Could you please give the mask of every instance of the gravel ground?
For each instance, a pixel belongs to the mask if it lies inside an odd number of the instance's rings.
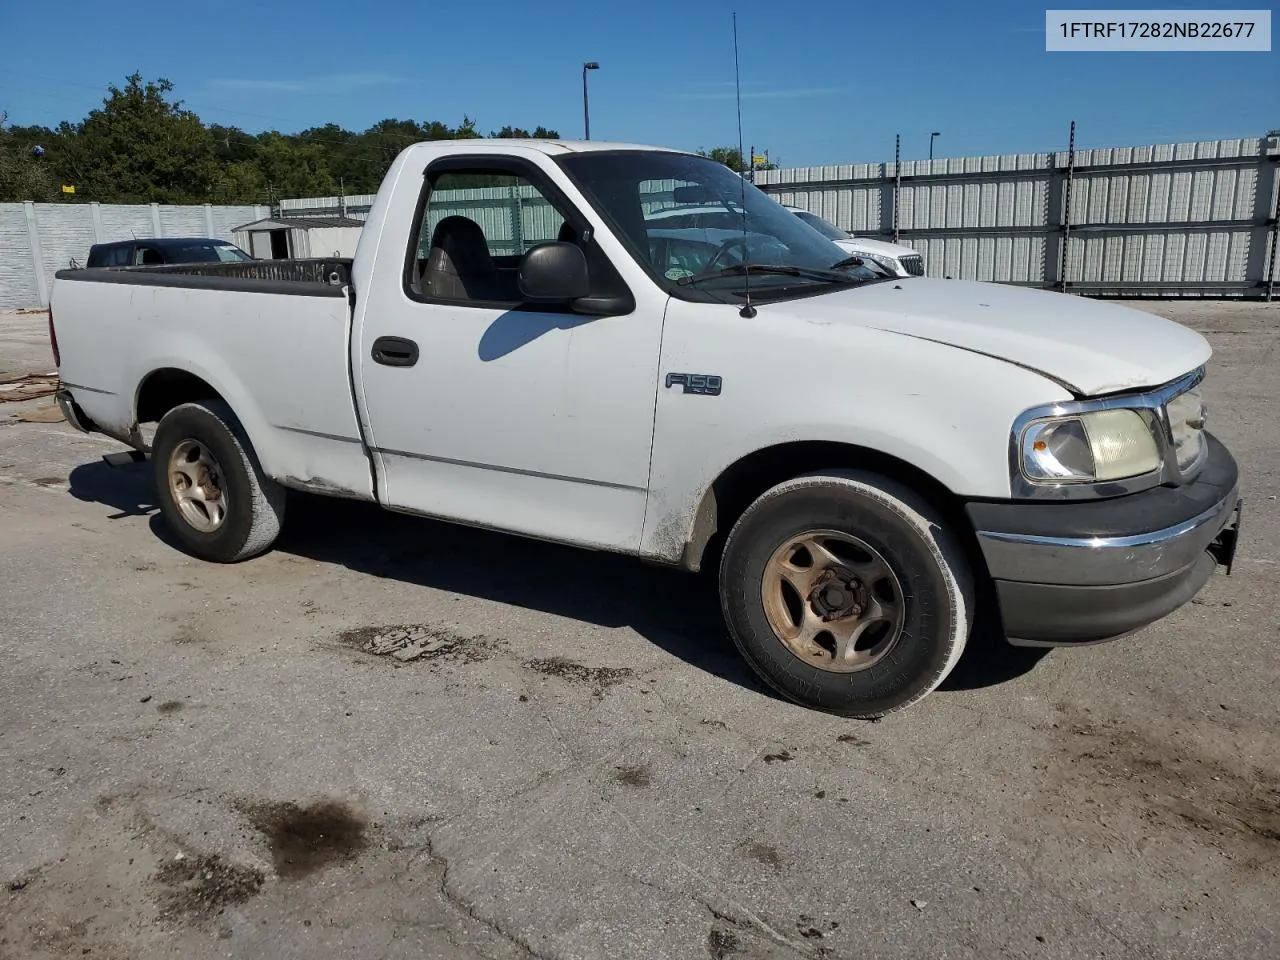
[[[913,709],[879,723],[846,722],[777,701],[754,682],[731,649],[704,580],[627,561],[386,514],[354,504],[298,498],[276,551],[241,566],[207,566],[173,549],[158,518],[147,466],[107,467],[99,457],[120,447],[57,424],[15,421],[47,399],[0,408],[0,958],[304,957],[575,958],[1275,958],[1280,947],[1280,737],[1276,722],[1280,613],[1278,304],[1139,303],[1205,332],[1216,347],[1208,384],[1212,426],[1240,460],[1248,502],[1235,576],[1216,576],[1195,602],[1150,629],[1112,644],[1046,654],[976,643],[945,687]],[[0,370],[45,370],[42,315],[0,318]]]
[[[55,369],[48,336],[48,313],[44,310],[0,310],[0,381],[19,374],[48,373]]]

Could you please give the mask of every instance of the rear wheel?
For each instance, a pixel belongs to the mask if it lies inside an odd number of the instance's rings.
[[[962,551],[933,508],[914,491],[885,477],[856,471],[835,471],[797,478],[770,489],[749,507],[727,537],[721,564],[720,595],[726,622],[742,655],[767,684],[792,701],[847,716],[876,717],[913,704],[938,686],[958,661],[970,631],[973,607],[972,579]]]
[[[153,469],[162,515],[187,551],[201,558],[218,562],[237,562],[267,550],[277,537],[284,517],[285,490],[265,475],[237,418],[224,401],[211,399],[181,405],[169,411],[158,425],[152,449]]]

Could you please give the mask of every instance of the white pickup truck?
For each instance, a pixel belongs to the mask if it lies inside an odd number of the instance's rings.
[[[1239,504],[1236,462],[1205,428],[1201,383],[1210,348],[1201,335],[1153,315],[1070,296],[999,285],[896,276],[843,262],[831,242],[719,163],[683,152],[605,143],[480,140],[415,144],[398,156],[383,182],[353,259],[65,270],[56,275],[50,323],[68,421],[119,439],[150,455],[162,514],[190,553],[215,562],[239,561],[269,548],[282,526],[287,488],[374,502],[387,508],[699,570],[714,568],[727,627],[746,661],[780,694],[816,709],[874,718],[920,700],[939,684],[958,660],[980,607],[986,605],[1014,644],[1067,645],[1113,638],[1155,621],[1188,601],[1235,552]],[[665,229],[663,210],[710,203],[743,208],[742,235]],[[148,448],[139,424],[159,423]]]

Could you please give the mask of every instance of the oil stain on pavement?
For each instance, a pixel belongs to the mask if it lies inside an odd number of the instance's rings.
[[[293,880],[308,876],[336,862],[352,860],[366,848],[368,824],[364,819],[344,804],[331,800],[322,800],[303,807],[293,802],[261,802],[240,804],[239,808],[249,822],[264,836],[270,849],[275,870],[281,878]]]

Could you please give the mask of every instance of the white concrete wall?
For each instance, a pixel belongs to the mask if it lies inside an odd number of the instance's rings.
[[[73,265],[83,266],[93,243],[151,237],[204,237],[233,240],[233,227],[271,215],[265,206],[159,205],[52,204],[27,202],[23,203],[0,203],[0,307],[46,307],[55,272]]]

